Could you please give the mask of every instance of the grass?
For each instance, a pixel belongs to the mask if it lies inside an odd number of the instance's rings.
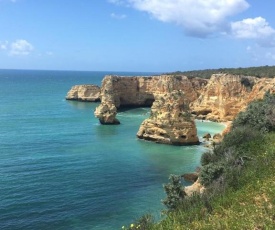
[[[265,229],[275,229],[275,95],[267,93],[262,100],[254,101],[248,106],[246,111],[242,112],[235,118],[231,131],[223,139],[223,141],[214,148],[213,152],[203,153],[201,161],[202,168],[199,175],[200,181],[207,189],[202,195],[195,195],[191,197],[180,196],[182,189],[179,181],[174,180],[165,186],[167,197],[164,203],[168,208],[162,221],[155,223],[149,215],[144,216],[138,220],[127,229],[159,230],[206,229],[252,229],[256,230]]]
[[[275,229],[275,133],[271,133],[266,136],[262,145],[255,149],[254,143],[251,143],[246,150],[249,151],[253,158],[245,168],[240,180],[238,189],[228,189],[225,193],[218,195],[211,200],[212,211],[209,214],[205,205],[199,204],[187,212],[185,212],[179,209],[175,212],[171,212],[162,222],[154,225],[153,229],[165,230],[184,229]]]
[[[250,156],[252,160],[248,161],[241,174],[238,181],[238,185],[234,188],[230,187],[223,192],[209,197],[203,197],[195,196],[185,202],[175,211],[168,212],[163,220],[158,223],[152,223],[152,219],[148,218],[148,223],[144,223],[144,218],[134,224],[134,227],[128,229],[168,230],[197,229],[253,229],[257,230],[264,229],[275,229],[275,132],[264,135],[265,136],[259,145],[259,141],[252,141],[248,143],[245,149],[245,153]]]

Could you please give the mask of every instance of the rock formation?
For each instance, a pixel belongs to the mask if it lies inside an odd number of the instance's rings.
[[[99,102],[100,100],[100,87],[95,85],[75,85],[77,86],[73,86],[67,94],[66,99],[69,100],[86,101],[95,102]]]
[[[205,189],[205,187],[200,183],[199,178],[196,182],[189,186],[186,186],[184,190],[187,196],[191,197],[191,196],[195,194],[199,194],[199,195],[204,193]]]
[[[203,88],[207,84],[207,80],[197,78],[189,79],[185,76],[181,76],[161,75],[162,76],[142,77],[144,76],[131,77],[111,76],[107,76],[103,79],[102,83],[101,92],[101,99],[102,103],[98,106],[96,110],[95,115],[99,119],[102,124],[111,124],[113,120],[113,122],[118,123],[118,121],[115,117],[117,112],[114,108],[126,107],[135,106],[133,107],[147,106],[151,106],[155,99],[155,95],[161,93],[171,92],[173,90],[183,90],[186,96],[189,100],[191,102],[198,98]],[[108,108],[112,108],[112,112],[111,110],[107,112]]]
[[[153,141],[159,143],[178,145],[195,144],[199,144],[196,127],[193,119],[190,114],[188,110],[188,106],[189,102],[186,98],[185,94],[180,90],[174,90],[174,91],[162,94],[155,95],[155,101],[151,108],[151,114],[149,118],[144,121],[141,125],[137,135],[138,138]]]
[[[244,76],[223,74],[214,74],[211,78],[206,87],[202,91],[200,97],[192,103],[190,105],[193,114],[196,114],[198,118],[211,120],[214,121],[232,121],[238,113],[244,109],[247,105],[250,102],[257,99],[263,98],[264,94],[269,90],[271,90],[271,93],[275,91],[275,79],[270,79],[264,78],[260,79],[255,77]]]
[[[193,115],[200,119],[206,119],[214,121],[232,121],[239,112],[246,108],[249,102],[262,98],[267,91],[275,94],[275,78],[260,78],[246,76],[223,74],[213,74],[210,80],[195,78],[190,78],[180,75],[164,75],[147,77],[141,76],[132,77],[112,76],[107,76],[103,79],[101,90],[98,86],[90,85],[82,85],[74,86],[68,93],[66,99],[70,100],[91,101],[97,101],[101,100],[101,104],[97,107],[94,114],[99,120],[101,124],[118,124],[120,123],[116,117],[117,110],[122,107],[131,107],[152,106],[152,111],[151,116],[148,120],[144,121],[137,135],[141,138],[157,142],[171,144],[179,144],[196,143],[198,142],[192,119],[190,122],[185,119],[187,114],[183,107],[187,108],[188,104]]]
[[[96,109],[94,113],[96,117],[98,117],[101,124],[107,124],[105,125],[112,124],[120,124],[119,120],[116,118],[117,110],[114,104],[110,103],[102,102]]]

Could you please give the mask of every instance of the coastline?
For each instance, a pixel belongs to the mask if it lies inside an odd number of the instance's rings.
[[[194,193],[201,194],[205,191],[205,187],[200,183],[199,178],[198,179],[191,184],[192,185],[186,186],[185,186],[184,190],[187,195],[187,196],[191,197]],[[223,138],[225,134],[229,132],[231,127],[232,121],[226,121],[222,122],[216,122],[223,125],[224,127],[224,129],[220,132],[216,134],[220,134],[222,137]],[[204,146],[208,149],[213,150],[213,149],[210,144],[205,144]],[[209,120],[198,120],[202,122],[213,122]],[[212,141],[214,141],[212,135],[210,142],[209,140],[206,142],[210,143]],[[198,174],[195,172],[190,172],[190,174]],[[219,140],[220,141],[223,139]]]

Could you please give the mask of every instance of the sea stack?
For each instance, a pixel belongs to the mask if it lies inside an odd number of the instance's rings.
[[[119,120],[116,118],[117,110],[116,106],[112,103],[102,102],[96,109],[94,113],[97,118],[98,118],[101,124],[106,125],[115,125],[120,124]]]
[[[137,134],[138,138],[156,142],[157,143],[176,145],[190,145],[199,144],[199,140],[197,134],[197,132],[194,120],[191,115],[188,108],[189,103],[183,92],[180,90],[175,90],[169,93],[159,94],[155,94],[155,101],[152,106],[151,110],[151,114],[149,118],[143,121]]]

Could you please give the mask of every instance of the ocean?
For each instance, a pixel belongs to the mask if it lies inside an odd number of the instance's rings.
[[[157,220],[160,216],[161,210],[165,209],[161,202],[165,195],[163,188],[163,184],[167,183],[170,174],[182,174],[188,172],[193,172],[200,163],[201,154],[206,150],[203,145],[195,146],[171,146],[152,143],[137,139],[136,134],[142,121],[149,116],[150,108],[138,108],[120,111],[118,115],[121,125],[115,126],[101,126],[93,114],[98,103],[90,103],[71,101],[66,101],[65,96],[72,86],[78,84],[95,84],[100,85],[103,78],[106,74],[126,75],[150,75],[150,73],[58,71],[0,70],[0,185],[0,229],[39,229],[62,230],[72,229],[113,230],[129,224],[145,213],[153,213]],[[208,132],[212,134],[220,132],[224,128],[223,124],[197,121],[197,125],[199,137]]]

